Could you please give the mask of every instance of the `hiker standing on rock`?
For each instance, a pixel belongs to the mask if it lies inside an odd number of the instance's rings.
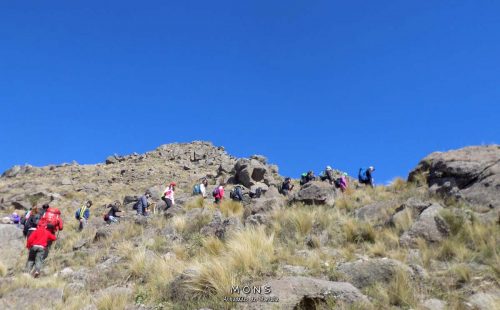
[[[303,173],[301,176],[300,185],[304,185],[311,181],[317,180],[316,179],[316,178],[313,171],[308,171],[307,173]]]
[[[164,211],[168,210],[170,208],[175,205],[175,199],[174,197],[176,184],[175,182],[171,182],[165,189],[161,198],[166,204]]]
[[[375,170],[376,169],[372,166],[371,166],[366,169],[360,168],[358,175],[358,179],[361,184],[363,184],[371,186],[373,189],[374,185],[374,180],[372,174]]]
[[[77,210],[75,214],[75,218],[79,221],[79,231],[82,231],[83,229],[87,224],[88,220],[90,216],[90,208],[92,205],[92,201],[88,200],[90,201],[85,202],[83,206]]]
[[[55,231],[55,227],[51,224],[47,224],[47,228],[39,228],[32,233],[27,240],[26,246],[29,250],[28,258],[26,266],[26,272],[31,273],[34,265],[35,268],[33,276],[36,278],[40,275],[41,270],[43,266],[43,262],[46,258],[48,254],[48,247],[51,243],[57,239],[55,235],[51,231]]]
[[[342,193],[343,192],[347,189],[348,185],[348,183],[347,178],[348,174],[344,172],[341,177],[335,180],[335,185],[336,187],[341,189]]]

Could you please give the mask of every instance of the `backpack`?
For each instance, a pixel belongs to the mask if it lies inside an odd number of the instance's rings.
[[[81,209],[79,208],[75,213],[75,218],[76,220],[80,220],[80,213]]]
[[[214,198],[218,196],[219,196],[219,187],[217,187],[213,190],[212,194]]]
[[[366,174],[366,169],[361,168],[359,169],[358,178],[360,182],[367,181],[368,181],[368,178]]]
[[[48,224],[52,224],[54,227],[58,227],[60,225],[57,225],[61,222],[60,211],[56,208],[48,208],[42,218],[39,220],[38,227],[47,227]]]
[[[201,191],[200,184],[197,184],[193,186],[193,195],[197,195],[201,194]]]
[[[334,184],[336,188],[340,188],[341,186],[341,180],[342,179],[339,178],[335,179]]]
[[[133,208],[133,210],[137,210],[138,208],[139,202],[140,204],[140,198],[138,201],[134,203]]]

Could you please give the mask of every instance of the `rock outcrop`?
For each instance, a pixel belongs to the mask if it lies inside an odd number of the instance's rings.
[[[315,181],[311,181],[303,186],[294,196],[293,199],[294,201],[299,202],[310,205],[312,204],[319,205],[328,205],[333,206],[335,202],[336,192],[335,187],[327,182]]]
[[[369,305],[368,298],[364,295],[356,288],[350,284],[345,282],[336,282],[300,276],[291,276],[280,279],[266,281],[260,284],[269,286],[271,289],[271,293],[263,296],[269,298],[276,297],[279,299],[279,303],[271,302],[261,302],[241,304],[239,308],[244,309],[274,309],[277,307],[280,309],[316,309],[327,305],[327,301],[330,297],[338,305],[344,304],[347,305],[357,304],[359,306],[364,304]],[[263,297],[259,294],[256,298]],[[251,298],[251,295],[246,296]]]
[[[424,177],[432,191],[448,196],[463,199],[473,204],[496,210],[500,209],[500,162],[500,145],[492,145],[490,146],[473,146],[447,152],[435,152],[424,158],[413,171],[411,171],[408,177],[409,181],[417,181],[420,176]]]

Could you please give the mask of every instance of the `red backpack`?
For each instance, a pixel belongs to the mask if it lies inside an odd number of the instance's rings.
[[[48,208],[42,218],[39,220],[38,227],[42,227],[47,228],[47,224],[52,224],[54,227],[55,231],[62,229],[62,221],[60,216],[61,214],[60,210],[56,208]]]

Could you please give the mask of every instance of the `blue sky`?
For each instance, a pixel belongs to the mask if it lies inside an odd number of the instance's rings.
[[[427,154],[474,144],[500,143],[500,25],[498,1],[108,1],[2,1],[0,7],[0,171],[16,164],[44,165],[75,160],[84,164],[102,162],[107,155],[149,151],[164,143],[209,140],[237,156],[262,153],[279,166],[282,174],[296,177],[307,169],[318,171],[328,164],[355,175],[360,166],[376,165],[375,179],[380,183],[403,176]]]

